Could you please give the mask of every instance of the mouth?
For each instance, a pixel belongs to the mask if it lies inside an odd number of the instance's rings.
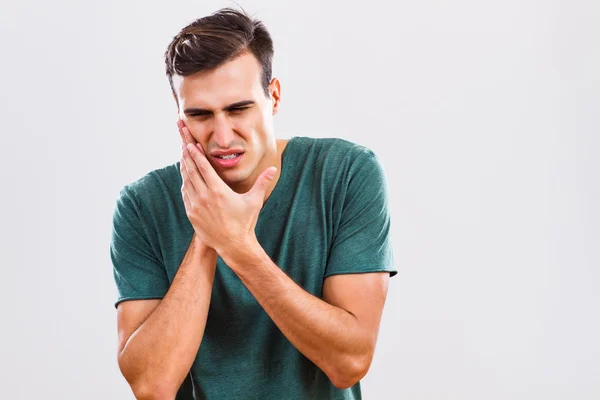
[[[235,158],[242,154],[243,153],[232,153],[234,154],[224,155],[218,155],[214,157],[219,158],[225,160],[230,160]]]
[[[239,163],[242,158],[244,154],[243,152],[239,153],[235,153],[224,155],[214,155],[213,158],[218,165],[224,168],[230,168],[235,166]]]

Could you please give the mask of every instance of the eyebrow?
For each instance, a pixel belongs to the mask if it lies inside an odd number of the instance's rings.
[[[245,106],[255,105],[255,101],[251,100],[245,100],[243,101],[237,102],[229,105],[224,108],[224,111],[231,111],[232,109],[239,108]],[[197,114],[211,114],[212,112],[211,110],[200,108],[188,108],[184,109],[184,115]]]

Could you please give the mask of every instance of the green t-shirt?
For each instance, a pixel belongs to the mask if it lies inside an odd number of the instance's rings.
[[[260,212],[255,230],[258,241],[276,264],[309,293],[321,298],[324,279],[332,275],[385,271],[396,274],[390,237],[390,219],[386,176],[379,160],[369,148],[341,139],[292,137],[283,151],[280,178]],[[289,342],[233,271],[218,257],[208,316],[204,336],[189,375],[179,392],[178,399],[302,399],[361,399],[360,382],[348,389],[337,389],[324,373]],[[110,251],[118,293],[117,303],[132,299],[160,299],[166,294],[191,241],[193,228],[187,217],[180,191],[182,183],[178,162],[149,173],[122,189],[114,210]]]

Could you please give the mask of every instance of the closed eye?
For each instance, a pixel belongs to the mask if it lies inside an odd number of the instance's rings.
[[[229,110],[229,111],[234,112],[240,112],[246,110],[251,107],[241,107],[237,108],[234,108]]]
[[[199,112],[189,113],[189,117],[203,117],[207,116],[212,115],[212,112],[208,111],[203,111]],[[229,112],[236,113],[240,113],[252,107],[236,107],[226,110]]]
[[[192,113],[188,115],[191,117],[196,117],[207,116],[211,114],[210,112],[201,112],[197,113]]]

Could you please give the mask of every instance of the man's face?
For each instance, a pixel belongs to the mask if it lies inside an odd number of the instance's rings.
[[[221,178],[232,187],[251,187],[257,177],[268,165],[262,165],[272,160],[265,160],[265,154],[276,152],[276,142],[273,132],[272,119],[278,108],[279,84],[275,78],[271,83],[270,88],[273,99],[266,97],[261,84],[261,66],[255,57],[248,52],[211,71],[204,71],[185,77],[173,75],[173,85],[178,96],[179,108],[179,118],[183,120],[197,142],[203,147],[209,161]],[[241,153],[233,159],[219,153]]]

